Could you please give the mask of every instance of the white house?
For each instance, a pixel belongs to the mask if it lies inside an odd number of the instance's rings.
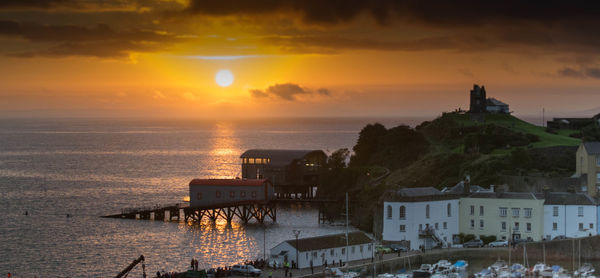
[[[311,260],[314,267],[328,264],[329,266],[333,263],[346,262],[348,256],[348,261],[367,259],[373,258],[373,247],[372,240],[365,234],[361,232],[352,232],[348,234],[348,247],[345,234],[338,234],[315,237],[294,239],[285,241],[270,249],[271,261],[275,261],[282,266],[284,261],[293,262],[298,262],[298,268],[306,268],[311,266]],[[298,253],[298,260],[295,258]]]
[[[453,239],[459,232],[459,195],[455,194],[445,194],[434,188],[430,187],[423,187],[419,188],[404,188],[386,195],[383,205],[383,230],[382,237],[384,241],[393,242],[399,242],[410,249],[414,250],[423,245],[428,249],[434,247],[439,244],[444,247],[453,243]]]
[[[597,234],[597,211],[594,199],[584,193],[549,192],[545,195],[544,210],[544,237],[548,240],[557,236],[578,237],[582,237]]]

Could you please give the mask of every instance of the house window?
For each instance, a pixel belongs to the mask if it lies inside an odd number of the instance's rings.
[[[559,216],[559,207],[557,206],[553,206],[553,216],[555,217]]]
[[[451,205],[449,202],[447,205],[447,216],[450,217],[451,217]]]
[[[557,230],[557,226],[558,226],[556,222],[553,222],[552,230],[555,231]]]
[[[245,191],[241,191],[240,193],[240,197],[244,198],[246,196],[246,192]]]
[[[419,224],[419,231],[423,230],[422,229],[422,224]]]
[[[506,231],[506,222],[501,222],[501,229],[502,231]]]
[[[593,223],[589,223],[589,228],[592,229],[593,229],[594,225],[593,227]]]
[[[390,219],[392,218],[392,207],[393,206],[389,205],[387,207],[387,218]]]
[[[484,227],[484,220],[480,220],[480,229],[483,229]]]
[[[473,219],[471,219],[470,222],[470,228],[473,229],[475,225],[474,223],[475,223]]]
[[[579,231],[583,231],[584,229],[583,223],[579,223]]]
[[[428,205],[426,205],[426,209],[425,214],[426,212],[426,218],[430,218],[430,206]]]
[[[443,222],[443,229],[447,229],[447,222]]]
[[[505,207],[500,207],[499,210],[499,216],[502,217],[506,217],[507,215],[507,208]]]
[[[578,207],[578,217],[582,217],[584,216],[584,212],[583,207],[579,206],[581,207]]]
[[[305,253],[306,257],[305,255],[307,261],[308,259],[308,252]]]
[[[359,248],[361,253],[363,253],[364,248],[363,244],[362,246],[361,244]]]
[[[437,221],[435,224],[435,228],[437,231],[439,227]]]
[[[597,184],[600,184],[600,173],[595,174],[597,175]]]
[[[400,206],[399,213],[400,220],[401,219],[405,219],[406,217],[406,207],[404,206]]]
[[[596,165],[599,166],[600,166],[600,156],[596,156]]]
[[[520,209],[518,208],[512,208],[512,216],[515,217],[519,217],[520,213]]]
[[[220,198],[221,197],[221,193],[218,189],[215,193],[216,198]]]
[[[471,205],[470,208],[470,215],[474,215],[475,207],[476,206]]]
[[[355,252],[355,246],[352,246],[351,249],[351,254],[354,254]]]
[[[532,208],[525,208],[524,211],[524,216],[527,218],[531,218],[532,214]]]
[[[406,226],[404,225],[400,225],[400,232],[405,232],[406,230]]]
[[[527,231],[527,232],[531,232],[531,223],[526,223]]]
[[[342,248],[342,250],[341,254],[344,255],[345,255],[345,251],[346,252],[345,248]]]
[[[235,191],[230,191],[229,196],[231,197],[229,198],[234,198],[235,196]]]
[[[516,231],[519,231],[519,222],[515,222],[514,225],[514,229],[512,230]]]
[[[330,249],[330,256],[333,257],[334,255],[334,249]]]
[[[197,194],[197,200],[202,200],[202,194],[203,193],[199,192]]]
[[[368,251],[371,251],[372,249],[372,244],[369,244],[368,247]]]
[[[482,206],[480,206],[480,213],[479,211],[480,216],[483,216],[484,214],[484,207]]]
[[[252,198],[256,198],[257,194],[257,192],[256,191],[252,191],[251,196],[252,194]]]

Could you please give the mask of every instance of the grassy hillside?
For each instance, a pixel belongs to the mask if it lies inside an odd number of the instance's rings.
[[[547,177],[568,176],[574,171],[576,146],[580,143],[580,139],[569,137],[570,132],[548,133],[544,128],[528,123],[510,115],[496,114],[489,114],[475,120],[469,114],[453,113],[446,113],[432,121],[424,122],[415,128],[400,126],[389,129],[379,124],[371,124],[362,129],[348,166],[339,162],[346,160],[350,151],[337,152],[337,157],[329,159],[338,162],[329,164],[330,171],[318,193],[331,198],[342,198],[345,191],[351,192],[359,210],[354,221],[361,229],[371,230],[373,221],[373,211],[383,193],[387,190],[403,187],[425,187],[429,186],[439,188],[452,186],[469,175],[473,183],[485,186],[492,184],[501,184],[504,176],[534,175]]]
[[[503,114],[486,114],[484,122],[472,121],[469,114],[448,113],[443,116],[448,118],[460,125],[468,126],[492,124],[510,129],[517,132],[535,135],[539,137],[539,141],[532,144],[532,147],[539,148],[557,146],[577,146],[581,141],[580,139],[569,137],[568,135],[574,132],[573,130],[564,130],[559,132],[559,134],[553,134],[546,132],[544,128],[539,126],[534,125],[511,115]]]

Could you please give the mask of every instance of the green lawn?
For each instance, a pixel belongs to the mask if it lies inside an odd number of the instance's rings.
[[[563,130],[558,133],[560,134],[553,134],[546,132],[543,127],[531,124],[511,115],[503,114],[485,114],[485,123],[489,124],[492,123],[496,125],[508,128],[515,131],[537,135],[540,140],[532,145],[537,148],[556,146],[577,146],[581,141],[580,139],[569,137],[568,135],[576,131],[573,130]],[[460,125],[467,126],[478,125],[482,123],[471,120],[469,114],[457,114],[453,113],[444,115],[451,118]]]

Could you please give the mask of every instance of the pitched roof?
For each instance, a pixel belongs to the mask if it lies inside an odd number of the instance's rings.
[[[502,102],[494,98],[487,98],[487,102],[486,105],[503,106],[508,106],[508,104]]]
[[[596,202],[588,195],[584,193],[580,193],[558,192],[550,192],[545,196],[545,200],[544,204],[551,205],[595,205]]]
[[[338,234],[322,236],[306,238],[298,238],[296,246],[296,239],[285,241],[299,251],[306,251],[326,249],[341,247],[346,246],[346,238],[344,233]],[[367,235],[362,232],[352,232],[348,234],[348,245],[357,245],[362,244],[371,243],[372,241]]]
[[[464,191],[464,187],[465,181],[461,181],[454,186],[450,188],[445,190],[444,193],[451,194],[462,194]],[[480,186],[476,185],[470,185],[470,193],[479,192],[486,192],[490,191],[490,189],[486,189]]]
[[[191,186],[261,186],[269,180],[263,179],[194,179],[188,184]]]
[[[274,149],[251,149],[244,152],[239,158],[270,158],[270,164],[276,166],[284,166],[290,164],[294,160],[303,158],[307,155],[314,152],[322,154],[323,156],[327,155],[321,150],[296,150]]]
[[[596,141],[592,142],[584,142],[583,144],[585,149],[588,154],[600,154],[600,142]]]
[[[489,198],[510,199],[527,199],[538,200],[540,196],[536,196],[536,194],[529,192],[476,192],[472,194],[467,197],[474,198]]]
[[[425,196],[442,195],[443,193],[437,189],[436,189],[432,187],[417,187],[413,188],[404,188],[397,190],[396,195],[400,197],[420,197]]]

